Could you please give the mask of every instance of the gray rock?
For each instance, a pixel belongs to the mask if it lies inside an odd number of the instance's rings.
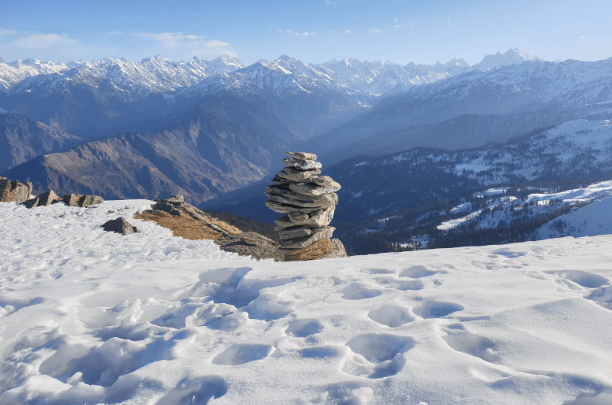
[[[309,182],[313,179],[317,177],[321,172],[321,171],[317,169],[313,170],[308,170],[304,171],[296,169],[289,167],[285,167],[276,175],[282,178],[288,180],[292,182]]]
[[[72,194],[68,194],[64,195],[63,199],[62,199],[65,205],[70,206],[80,206],[80,204],[84,196],[71,193]]]
[[[267,187],[265,193],[270,199],[270,201],[303,207],[331,207],[336,205],[338,201],[337,194],[333,193],[314,197],[297,194],[291,190],[281,186],[273,185]]]
[[[327,226],[313,229],[313,233],[308,236],[295,239],[287,240],[281,240],[280,245],[282,250],[288,251],[286,250],[300,249],[305,247],[309,245],[322,239],[328,239],[332,236],[335,229],[334,227]]]
[[[335,238],[331,240],[331,241],[334,247],[333,251],[324,255],[320,257],[320,259],[337,258],[347,257],[346,251],[344,246],[340,240],[336,238]]]
[[[288,227],[301,226],[317,227],[329,225],[333,218],[335,210],[335,207],[330,207],[317,211],[313,212],[309,214],[293,215],[288,214],[274,221],[276,225],[275,230],[280,231]]]
[[[308,214],[316,211],[320,210],[320,207],[300,207],[289,204],[281,203],[274,201],[269,200],[265,203],[267,207],[276,212],[286,214],[297,216]]]
[[[297,169],[307,171],[305,170],[310,170],[321,169],[322,165],[321,163],[313,160],[304,160],[290,157],[292,158],[287,158],[283,160],[283,163],[288,166]]]
[[[83,199],[81,204],[80,206],[84,208],[103,203],[105,201],[102,197],[94,195],[86,195]]]
[[[286,151],[286,154],[294,158],[300,159],[303,160],[309,160],[316,161],[317,159],[317,155],[311,153],[301,152],[292,152]]]
[[[101,226],[105,231],[110,232],[114,232],[119,233],[123,235],[126,235],[134,233],[141,233],[138,229],[130,224],[124,217],[120,217],[116,219],[108,221]]]
[[[310,229],[302,226],[297,226],[299,227],[286,228],[278,232],[279,238],[282,240],[293,239],[308,236],[314,232]]]
[[[321,176],[312,179],[312,183],[313,183],[320,186],[326,186],[333,183],[338,184],[339,190],[340,188],[340,187],[339,183],[334,182],[332,178],[329,176]]]
[[[11,202],[24,203],[30,199],[32,191],[32,183],[30,182],[22,183],[18,181],[12,181],[12,182],[8,179],[0,176],[0,202]]]
[[[310,184],[305,184],[293,183],[289,184],[289,188],[296,193],[307,196],[320,196],[333,193],[337,191],[341,188],[340,184],[334,181],[332,181],[324,185]]]
[[[245,232],[237,235],[223,237],[214,241],[215,244],[219,245],[221,249],[225,251],[237,253],[244,256],[251,256],[257,260],[266,259],[273,259],[276,261],[283,261],[284,254],[279,251],[278,244],[274,241],[266,237],[254,232]]]
[[[179,195],[165,199],[155,200],[155,204],[152,205],[152,209],[155,210],[164,211],[176,216],[181,216],[181,214],[189,216],[194,219],[201,222],[214,231],[226,236],[230,236],[230,233],[218,226],[214,224],[212,219],[208,214],[188,203],[184,201],[183,197]]]
[[[38,207],[45,206],[49,206],[53,204],[63,200],[58,196],[57,196],[53,190],[50,190],[41,194],[36,197],[25,202],[24,205],[28,208]]]

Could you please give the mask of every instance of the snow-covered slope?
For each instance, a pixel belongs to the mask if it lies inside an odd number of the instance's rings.
[[[158,56],[145,59],[140,62],[128,62],[123,59],[109,58],[83,63],[69,70],[50,75],[40,75],[24,80],[9,90],[9,96],[33,92],[38,93],[41,97],[79,84],[95,86],[97,82],[106,81],[109,92],[124,93],[129,98],[134,98],[151,93],[162,93],[171,92],[194,84],[206,77],[239,69],[243,65],[236,59],[227,57],[219,58],[211,63],[194,58],[187,62],[175,62]]]
[[[5,90],[18,83],[26,78],[36,76],[42,74],[48,74],[57,73],[62,71],[68,69],[68,66],[62,63],[56,64],[50,61],[42,62],[36,59],[22,59],[10,62],[0,58],[0,91]]]
[[[147,207],[151,201],[109,201],[95,208],[83,209],[59,205],[29,210],[12,203],[0,205],[0,254],[1,351],[0,396],[1,404],[74,404],[99,403],[132,404],[459,404],[608,404],[612,399],[612,286],[612,236],[560,239],[509,245],[374,255],[309,262],[281,263],[245,261],[217,249],[210,241],[182,241],[154,224],[131,219],[133,212]],[[143,231],[127,236],[102,232],[100,224],[122,214]]]

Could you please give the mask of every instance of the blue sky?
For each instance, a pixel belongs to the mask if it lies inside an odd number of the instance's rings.
[[[10,60],[29,57],[59,62],[115,56],[134,61],[157,54],[175,60],[186,60],[194,56],[211,59],[223,54],[234,54],[248,65],[260,59],[272,60],[285,53],[306,62],[321,62],[334,58],[352,58],[389,61],[404,64],[409,62],[424,63],[445,62],[455,57],[463,58],[473,65],[485,55],[517,48],[547,60],[567,59],[598,60],[612,57],[612,1],[608,0],[452,1],[339,0],[191,1],[186,0],[109,2],[81,0],[0,0],[0,57]]]

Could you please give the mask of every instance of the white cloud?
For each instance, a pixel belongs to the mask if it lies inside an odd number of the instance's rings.
[[[56,34],[33,34],[23,37],[19,38],[12,42],[17,46],[30,49],[44,49],[49,48],[54,46],[67,45],[75,45],[77,41],[64,34],[60,35]]]
[[[352,30],[348,29],[343,32],[347,33],[351,33],[351,31]]]
[[[122,36],[125,34],[121,31],[110,31],[112,32],[107,32],[103,35],[112,37],[117,36]]]
[[[166,32],[164,33],[142,33],[134,34],[138,37],[149,39],[155,42],[156,48],[151,52],[181,58],[189,58],[193,56],[208,56],[226,54],[231,52],[224,48],[229,46],[229,43],[213,39],[209,40],[204,36],[188,34],[184,34],[181,32]]]
[[[379,29],[370,29],[369,31],[373,33],[379,33],[382,31]]]
[[[586,37],[586,35],[581,35],[580,38],[580,40],[584,40]]]
[[[311,36],[315,35],[315,32],[312,32],[306,31],[302,33],[295,32],[295,35],[298,36]]]
[[[2,28],[0,26],[0,36],[11,34],[16,32],[15,30]]]
[[[402,27],[401,26],[401,25],[398,24],[398,25],[393,26],[397,29]]]

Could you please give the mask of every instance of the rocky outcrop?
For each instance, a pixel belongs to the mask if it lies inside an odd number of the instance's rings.
[[[30,182],[22,183],[18,181],[11,181],[4,177],[0,177],[0,202],[12,202],[23,203],[27,201],[30,197],[32,192],[32,183]]]
[[[50,190],[37,196],[25,202],[24,205],[28,208],[43,206],[49,206],[54,203],[58,202],[63,200],[58,196],[57,196],[53,190]]]
[[[49,206],[58,202],[64,202],[64,205],[85,208],[105,202],[102,197],[94,195],[88,195],[68,194],[61,198],[52,190],[50,190],[24,202],[24,204],[27,208],[31,208],[43,206]]]
[[[258,260],[267,259],[273,259],[276,261],[283,261],[283,253],[279,251],[278,244],[274,241],[266,237],[254,232],[246,232],[236,235],[228,236],[215,240],[215,244],[219,245],[222,250],[237,253],[241,255],[248,255]]]
[[[126,235],[134,233],[141,233],[138,229],[130,224],[124,217],[120,217],[116,219],[108,221],[101,226],[105,231],[119,233],[123,235]]]
[[[342,244],[338,239],[331,240],[335,228],[328,226],[333,218],[338,199],[336,192],[342,187],[329,176],[319,176],[322,165],[316,161],[317,156],[311,153],[298,153],[286,152],[290,157],[283,160],[286,167],[277,174],[272,180],[275,185],[268,186],[265,192],[269,199],[265,204],[273,211],[286,214],[275,222],[280,241],[280,249],[286,261],[309,260],[332,257],[343,257],[347,255]]]

